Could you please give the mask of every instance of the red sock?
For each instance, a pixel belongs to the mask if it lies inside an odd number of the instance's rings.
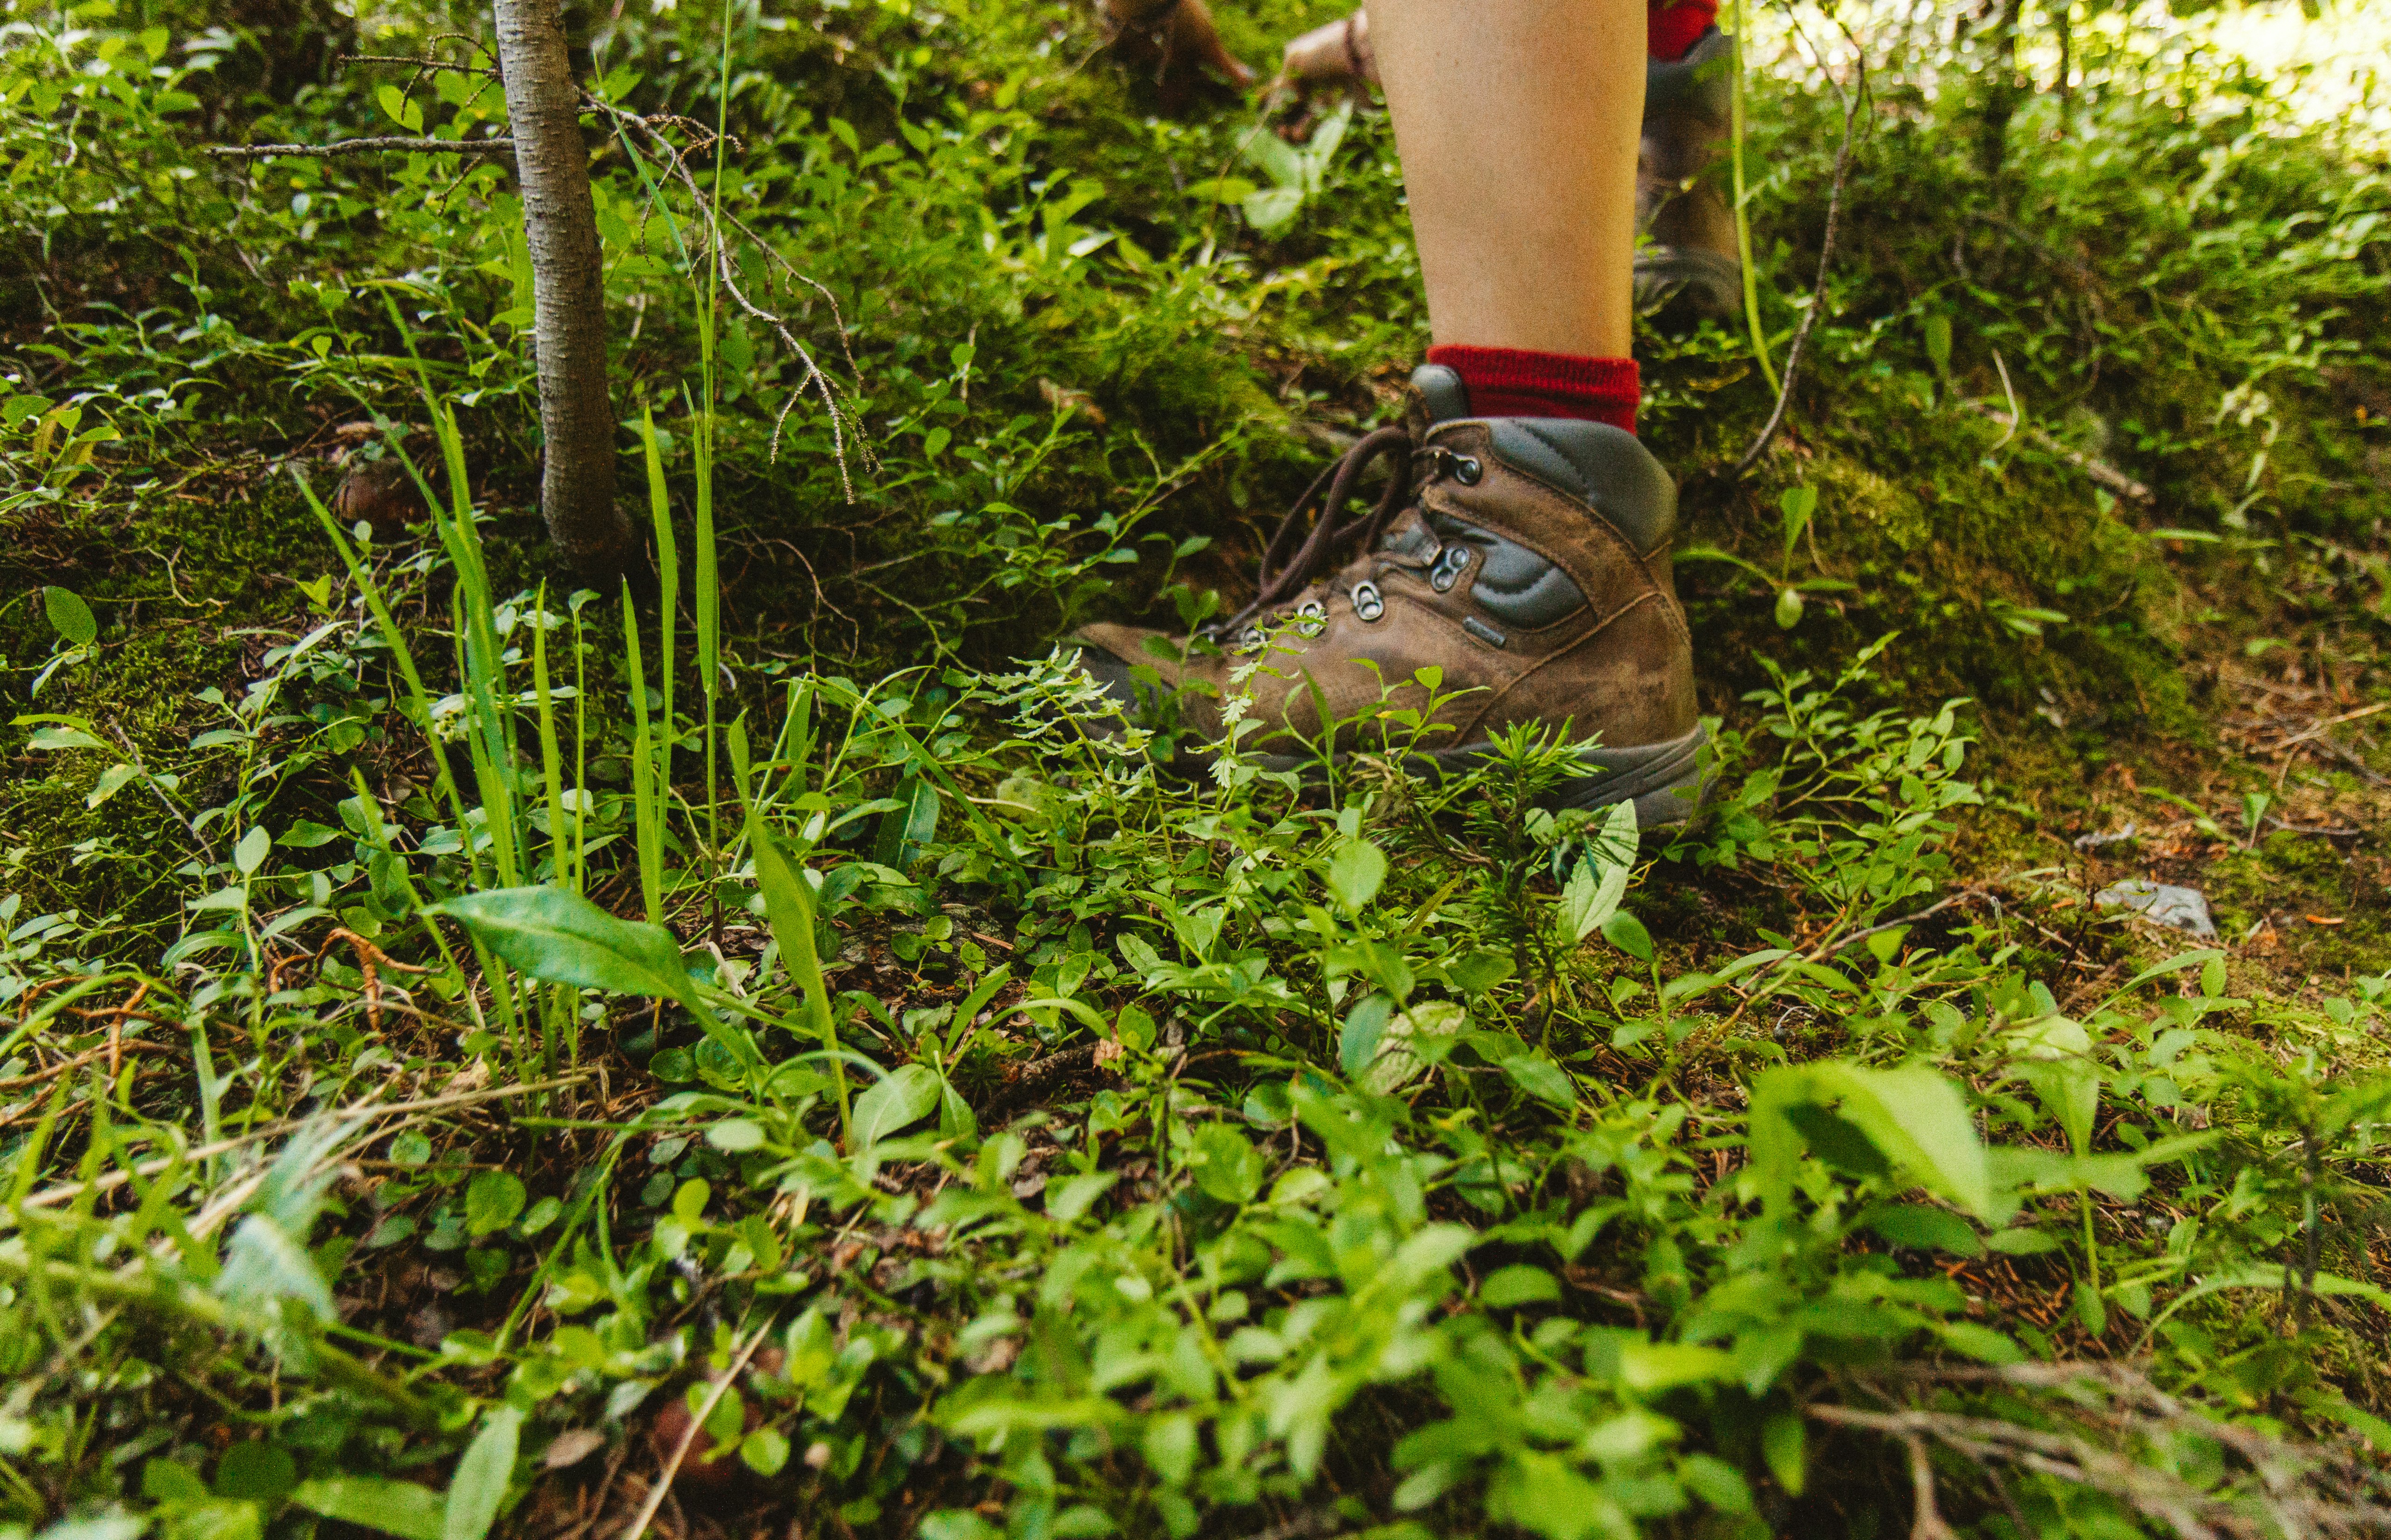
[[[1473,416],[1558,417],[1602,421],[1634,433],[1640,396],[1639,367],[1633,358],[1601,358],[1516,349],[1440,344],[1428,349],[1426,361],[1453,369],[1462,377]]]
[[[1681,58],[1714,23],[1719,4],[1713,0],[1648,0],[1648,51],[1651,58],[1673,62]]]

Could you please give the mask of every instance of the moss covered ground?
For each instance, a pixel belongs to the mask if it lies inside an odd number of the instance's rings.
[[[472,74],[337,63],[342,52],[466,59],[467,11],[10,6],[0,39],[0,726],[1,1145],[10,1155],[0,1521],[69,1540],[376,1528],[410,1539],[667,1534],[1919,1534],[2007,1535],[2381,1529],[2381,978],[2390,963],[2391,220],[2383,143],[2202,41],[2201,21],[2075,7],[2061,91],[2051,21],[1774,13],[1755,33],[1749,201],[1771,361],[1817,308],[1784,429],[1747,478],[1729,475],[1775,404],[1742,323],[1641,327],[1646,440],[1677,472],[1701,704],[1730,743],[1725,796],[1665,849],[1500,814],[1551,768],[1534,748],[1480,785],[1187,786],[1048,735],[1048,641],[1091,615],[1171,621],[1207,589],[1236,600],[1273,523],[1338,444],[1393,419],[1427,330],[1384,112],[1364,103],[1286,228],[1258,233],[1241,201],[1271,182],[1248,147],[1293,114],[1214,83],[1166,87],[1065,6],[819,3],[592,18],[592,88],[640,111],[686,114],[668,141],[592,134],[627,488],[646,512],[640,416],[653,417],[679,583],[582,593],[542,539],[519,213],[502,168],[439,156],[219,162],[203,148],[499,123],[498,94]],[[693,206],[653,180],[722,110],[738,272],[828,377],[692,276]],[[486,899],[538,888],[618,917],[545,951]],[[1335,7],[1264,0],[1221,10],[1228,46],[1254,62]],[[2133,879],[2200,889],[2215,936],[2171,933],[2095,896]],[[1866,93],[1833,261],[1814,292],[1845,93]],[[390,468],[405,449],[445,505],[447,418],[475,521],[433,515]],[[364,553],[346,563],[307,498],[336,494]],[[410,703],[368,577],[430,685]]]

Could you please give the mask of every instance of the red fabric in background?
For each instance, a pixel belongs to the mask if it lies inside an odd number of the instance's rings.
[[[1648,51],[1651,58],[1668,62],[1680,59],[1715,21],[1718,7],[1717,0],[1680,0],[1673,5],[1664,0],[1648,0]]]
[[[1608,422],[1633,434],[1640,397],[1640,374],[1633,358],[1601,358],[1524,350],[1442,344],[1428,349],[1426,361],[1454,369],[1463,379],[1472,416],[1562,417]]]

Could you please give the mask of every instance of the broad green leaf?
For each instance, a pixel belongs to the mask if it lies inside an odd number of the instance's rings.
[[[1148,1425],[1142,1442],[1146,1463],[1167,1485],[1183,1486],[1190,1480],[1199,1450],[1198,1430],[1195,1418],[1183,1413],[1154,1418]]]
[[[272,1504],[281,1501],[297,1483],[297,1464],[291,1452],[265,1440],[250,1440],[233,1444],[220,1458],[213,1478],[214,1492],[222,1497]]]
[[[1918,1249],[1940,1250],[1958,1256],[1980,1255],[1984,1247],[1975,1229],[1958,1215],[1928,1206],[1887,1204],[1871,1209],[1861,1217],[1862,1224],[1893,1245]]]
[[[1601,925],[1602,936],[1611,944],[1644,963],[1650,963],[1654,954],[1653,943],[1646,928],[1634,913],[1622,910],[1609,917]]]
[[[1074,1176],[1050,1186],[1043,1197],[1047,1218],[1059,1223],[1067,1223],[1077,1222],[1118,1179],[1118,1172],[1092,1172]]]
[[[1799,1158],[1809,1141],[1797,1116],[1804,1107],[1824,1111],[1840,1106],[1840,1119],[1856,1127],[1888,1161],[1983,1221],[1995,1223],[1998,1217],[1988,1163],[1964,1099],[1952,1082],[1924,1067],[1882,1071],[1836,1061],[1768,1070],[1753,1081],[1748,1137],[1754,1171],[1768,1208],[1781,1213],[1790,1203]]]
[[[106,770],[84,798],[86,809],[94,809],[107,802],[124,787],[139,778],[140,772],[131,764],[118,763]]]
[[[1806,1443],[1803,1418],[1799,1412],[1787,1410],[1772,1413],[1762,1425],[1762,1453],[1770,1473],[1790,1495],[1801,1496],[1806,1483]]]
[[[1629,1390],[1647,1394],[1687,1385],[1734,1379],[1732,1357],[1726,1351],[1712,1347],[1682,1343],[1629,1342],[1621,1352],[1620,1378]]]
[[[1614,805],[1562,892],[1560,910],[1562,928],[1572,945],[1583,941],[1614,916],[1632,875],[1638,837],[1636,816],[1632,799]]]
[[[1387,994],[1376,991],[1364,995],[1347,1014],[1339,1037],[1339,1061],[1341,1071],[1350,1079],[1359,1075],[1375,1059],[1385,1029],[1394,1011],[1394,1003]]]
[[[1997,1329],[1973,1322],[1946,1321],[1934,1323],[1933,1330],[1945,1345],[1979,1362],[1996,1365],[2017,1363],[2027,1357],[2024,1351],[2015,1340]]]
[[[1299,186],[1281,186],[1259,191],[1244,200],[1241,206],[1247,221],[1256,233],[1266,237],[1274,235],[1292,223],[1302,203],[1304,193]]]
[[[706,1132],[706,1142],[715,1148],[730,1153],[741,1153],[760,1147],[766,1141],[765,1132],[761,1125],[750,1119],[730,1119],[716,1124]]]
[[[1247,136],[1242,147],[1243,158],[1266,175],[1281,188],[1301,191],[1305,170],[1301,151],[1274,134],[1264,132]]]
[[[1229,1123],[1207,1122],[1194,1141],[1194,1171],[1198,1187],[1221,1202],[1241,1205],[1253,1200],[1267,1172],[1263,1158],[1242,1132]]]
[[[743,1461],[758,1475],[769,1477],[776,1474],[786,1465],[790,1452],[790,1443],[785,1434],[776,1428],[766,1426],[758,1429],[741,1441],[740,1452]]]
[[[1368,905],[1380,887],[1389,869],[1385,855],[1367,840],[1354,839],[1343,844],[1329,862],[1325,882],[1331,894],[1349,913],[1357,915]]]
[[[1543,1268],[1526,1264],[1517,1264],[1499,1269],[1486,1276],[1479,1287],[1479,1301],[1485,1307],[1496,1309],[1514,1308],[1525,1304],[1557,1301],[1560,1297],[1559,1286],[1550,1274]]]
[[[2099,1104],[2100,1077],[2098,1067],[2088,1058],[2027,1063],[2018,1071],[2034,1089],[2037,1100],[2057,1119],[2077,1156],[2088,1155]]]
[[[147,1461],[142,1469],[141,1489],[144,1495],[161,1503],[192,1504],[204,1503],[213,1496],[211,1491],[190,1466],[170,1458],[157,1457]]]
[[[1558,1107],[1573,1108],[1577,1101],[1577,1088],[1568,1074],[1549,1059],[1539,1054],[1524,1053],[1504,1060],[1501,1067],[1506,1076],[1526,1093]]]
[[[2156,978],[2195,966],[2203,966],[2209,963],[2222,960],[2225,954],[2217,949],[2202,949],[2179,954],[2140,971],[2117,990],[2116,994],[2122,996]]]
[[[815,927],[817,906],[805,874],[756,817],[749,818],[750,841],[771,933],[785,968],[803,992],[807,1016],[816,1037],[826,1050],[836,1050],[837,1041],[827,985],[821,966]]]
[[[508,964],[538,980],[654,998],[672,998],[693,1003],[693,989],[682,965],[679,945],[662,926],[615,917],[581,895],[562,888],[542,886],[490,890],[453,898],[425,911],[455,918]]]
[[[860,1094],[854,1103],[849,1148],[862,1151],[906,1127],[929,1116],[938,1106],[942,1083],[936,1071],[924,1064],[910,1063],[895,1069]]]
[[[1985,1244],[1991,1251],[2007,1255],[2033,1255],[2062,1250],[2066,1244],[2061,1238],[2047,1231],[2031,1228],[2014,1228],[1994,1231],[1986,1239]]]
[[[1380,1269],[1376,1281],[1398,1292],[1410,1292],[1430,1278],[1442,1275],[1480,1238],[1467,1227],[1453,1223],[1436,1223],[1428,1225],[1406,1240]]]
[[[43,589],[43,601],[45,616],[54,629],[72,646],[88,647],[97,642],[97,621],[87,602],[71,589],[56,586],[47,586]]]
[[[1325,183],[1326,170],[1349,128],[1353,112],[1353,103],[1350,99],[1340,103],[1320,119],[1301,152],[1306,190],[1315,192],[1321,190]]]
[[[68,726],[51,726],[39,729],[30,736],[27,746],[33,750],[50,751],[67,749],[104,749],[109,746],[104,741],[83,730]]]
[[[935,835],[939,820],[940,805],[937,786],[926,778],[910,777],[897,788],[898,806],[882,816],[875,836],[873,858],[879,864],[903,872]]]
[[[1205,179],[1190,185],[1186,190],[1189,197],[1207,202],[1224,203],[1240,202],[1259,190],[1257,185],[1248,179],[1236,176],[1222,176]]]
[[[1427,1062],[1412,1046],[1420,1037],[1453,1037],[1467,1028],[1468,1017],[1465,1008],[1449,1002],[1428,1002],[1388,1021],[1380,1035],[1376,1055],[1361,1077],[1370,1091],[1389,1096],[1404,1087],[1421,1072]]]
[[[409,1540],[443,1540],[444,1495],[418,1483],[364,1476],[342,1476],[307,1481],[291,1491],[291,1502],[323,1517]]]
[[[243,876],[253,874],[262,864],[271,847],[271,835],[263,825],[252,825],[237,844],[233,852],[233,862]]]
[[[1808,485],[1798,485],[1784,489],[1779,498],[1784,551],[1789,558],[1814,513],[1818,500],[1817,488]]]
[[[459,1461],[450,1485],[438,1540],[484,1540],[496,1518],[512,1477],[523,1418],[522,1411],[511,1404],[499,1404],[487,1413],[481,1429]]]
[[[1953,324],[1948,313],[1937,311],[1927,315],[1922,320],[1923,337],[1930,363],[1938,378],[1948,378],[1953,348]]]
[[[1445,971],[1453,985],[1467,997],[1476,998],[1511,977],[1518,967],[1515,959],[1509,953],[1482,949],[1463,957]]]
[[[1825,1085],[1842,1094],[1844,1114],[1861,1126],[1884,1156],[1980,1219],[1992,1219],[1995,1206],[1985,1157],[1964,1097],[1951,1081],[1926,1068],[1877,1070],[1844,1065],[1818,1066]]]
[[[476,1237],[491,1235],[512,1223],[524,1208],[528,1197],[523,1183],[510,1171],[493,1171],[477,1173],[466,1188],[465,1207],[468,1233]]]
[[[1511,1451],[1497,1467],[1488,1485],[1485,1502],[1487,1515],[1549,1540],[1625,1540],[1640,1532],[1619,1503],[1563,1456],[1525,1447]]]

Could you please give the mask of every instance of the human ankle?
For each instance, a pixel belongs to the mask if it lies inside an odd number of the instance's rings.
[[[1635,360],[1467,345],[1440,345],[1429,348],[1426,361],[1452,369],[1462,380],[1472,416],[1569,418],[1606,422],[1633,434],[1640,397],[1639,370]]]

